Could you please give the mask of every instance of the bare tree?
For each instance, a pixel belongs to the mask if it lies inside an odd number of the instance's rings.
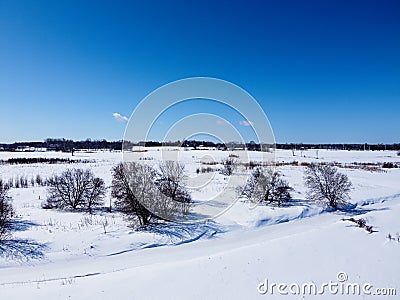
[[[80,169],[68,169],[60,175],[55,175],[48,179],[48,196],[44,208],[74,209],[72,210],[81,209],[88,209],[90,214],[94,208],[102,205],[106,190],[104,182],[101,178],[95,177],[92,171]]]
[[[122,211],[134,225],[139,222],[140,227],[145,228],[150,224],[161,219],[167,221],[175,220],[178,217],[187,214],[191,198],[188,192],[179,184],[182,180],[184,176],[183,168],[180,164],[167,162],[160,165],[160,172],[158,173],[148,165],[134,162],[118,164],[113,170],[112,191],[112,197],[116,199],[115,203],[116,207]]]
[[[86,196],[86,206],[90,214],[92,214],[94,208],[96,208],[102,206],[104,201],[104,196],[106,192],[106,190],[104,180],[98,177],[93,177],[90,181]]]
[[[7,238],[10,232],[10,228],[12,219],[14,213],[13,208],[11,202],[11,197],[8,196],[8,191],[5,185],[3,183],[1,179],[0,181],[0,242],[6,238]]]
[[[280,173],[277,172],[269,168],[268,169],[264,169],[260,167],[256,167],[252,172],[245,187],[241,192],[243,196],[244,196],[251,201],[257,203],[271,203],[275,202],[279,205],[290,200],[292,198],[290,192],[294,189],[291,188],[286,180],[282,179]]]
[[[171,209],[177,211],[175,210],[181,211],[184,216],[188,214],[191,202],[191,196],[187,190],[182,184],[185,177],[184,165],[178,162],[174,161],[165,161],[159,164],[160,171],[158,179],[156,181],[158,187],[163,194],[173,201],[169,204],[175,206]]]
[[[311,164],[305,168],[305,174],[304,178],[305,184],[308,189],[307,194],[307,199],[323,202],[331,207],[336,208],[346,203],[347,200],[350,199],[350,192],[352,188],[352,184],[348,178],[348,176],[337,171],[337,168],[329,165],[315,164]]]
[[[152,181],[155,175],[154,170],[148,166],[132,162],[133,163],[121,163],[114,167],[113,169],[112,192],[111,190],[112,197],[116,199],[115,203],[116,207],[122,211],[134,225],[136,220],[138,220],[141,227],[146,228],[152,221],[158,217],[145,206],[146,202],[149,202],[149,196],[153,196],[154,190],[152,187]]]

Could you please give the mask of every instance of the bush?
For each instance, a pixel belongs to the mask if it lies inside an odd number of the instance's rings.
[[[223,167],[220,171],[220,174],[227,176],[231,176],[236,168],[236,164],[234,159],[232,158],[228,158],[224,160],[220,163],[224,166]]]
[[[93,209],[102,205],[103,204],[103,200],[106,190],[104,182],[101,178],[95,177],[92,171],[80,169],[68,169],[60,175],[55,175],[48,179],[48,195],[47,200],[43,207],[46,208],[73,209],[71,210],[82,209],[86,209],[92,214]]]
[[[350,221],[357,224],[359,226],[357,227],[363,228],[368,232],[370,233],[377,232],[373,230],[373,226],[369,225],[367,225],[366,220],[362,218],[359,219],[355,219],[352,217],[347,219],[345,218],[341,220],[346,221]],[[391,239],[390,233],[389,235],[389,239]]]
[[[260,167],[256,167],[253,171],[250,176],[247,183],[242,192],[242,195],[248,199],[253,202],[260,203],[270,203],[274,202],[280,205],[285,202],[289,201],[292,198],[290,192],[294,189],[291,188],[286,180],[282,179],[280,174],[271,169],[263,169]]]
[[[215,172],[215,169],[211,167],[205,167],[207,168],[202,167],[201,170],[198,170],[202,172],[200,173],[206,173]]]
[[[308,199],[325,203],[328,207],[336,208],[345,204],[348,199],[350,199],[350,192],[352,188],[352,184],[346,175],[338,172],[336,167],[328,165],[311,164],[305,168],[305,174],[304,178],[305,184],[308,189],[307,194]]]
[[[8,196],[8,190],[1,180],[0,181],[0,241],[1,241],[8,237],[10,232],[10,228],[12,219],[14,213],[13,208],[11,202],[12,199]]]
[[[399,167],[395,164],[391,162],[384,162],[382,166],[382,168],[396,168]]]
[[[37,173],[35,181],[38,186],[42,186],[44,181],[43,181],[42,177],[38,174]]]

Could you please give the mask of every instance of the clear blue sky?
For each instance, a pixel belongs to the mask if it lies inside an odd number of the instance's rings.
[[[385,143],[400,142],[400,1],[146,1],[0,1],[0,142],[42,140],[48,137],[62,137],[75,139],[100,138],[115,140],[122,139],[126,122],[118,121],[111,115],[116,112],[128,117],[141,99],[156,88],[174,80],[195,76],[209,76],[228,80],[244,88],[256,98],[265,111],[273,127],[277,142],[352,142]]]

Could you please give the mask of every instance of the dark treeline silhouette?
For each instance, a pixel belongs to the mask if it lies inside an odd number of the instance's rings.
[[[48,138],[43,142],[17,142],[10,144],[0,144],[0,151],[34,151],[38,149],[43,149],[49,151],[54,151],[71,152],[74,150],[105,150],[122,150],[122,141],[108,141],[104,139],[102,140],[95,140],[87,139],[83,141],[75,141],[61,138],[59,139],[52,139]]]
[[[122,141],[93,140],[89,139],[82,141],[76,141],[65,139],[49,139],[42,142],[17,142],[10,144],[0,144],[0,151],[33,151],[40,149],[50,151],[56,151],[71,152],[74,150],[117,150],[127,149],[134,146],[156,147],[165,146],[172,146],[192,148],[196,149],[209,148],[215,148],[219,150],[223,150],[242,149],[246,148],[249,150],[258,151],[274,147],[270,145],[261,145],[252,141],[245,144],[236,142],[222,143],[217,143],[209,141],[205,141],[189,140],[169,142],[150,141],[135,143],[124,141],[124,146]],[[295,150],[322,149],[333,150],[369,150],[373,151],[382,150],[400,150],[400,143],[388,144],[360,144],[354,143],[340,144],[336,143],[326,144],[298,143],[278,143],[274,146],[278,149]]]
[[[62,164],[81,163],[89,163],[94,161],[88,160],[83,160],[79,159],[75,160],[67,158],[48,158],[38,157],[34,157],[32,158],[11,158],[4,160],[0,160],[0,164],[7,164],[11,165],[22,164],[35,164],[39,163],[56,164]]]
[[[366,150],[376,151],[383,150],[400,150],[400,143],[388,144],[366,144],[368,143],[362,144],[355,144],[357,143],[351,144],[352,143],[344,144],[339,144],[335,143],[329,144],[317,144],[289,143],[284,144],[276,144],[276,148],[280,149],[293,150],[321,149],[332,150],[361,150],[359,151]]]

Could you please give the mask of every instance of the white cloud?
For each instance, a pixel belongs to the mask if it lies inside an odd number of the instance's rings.
[[[118,121],[127,122],[128,120],[128,118],[127,117],[122,115],[118,113],[113,113],[113,117]]]
[[[239,122],[240,125],[245,126],[253,126],[254,124],[254,122],[247,120],[243,120]]]
[[[229,126],[229,123],[227,121],[219,119],[217,119],[216,122],[217,125],[224,126]]]

